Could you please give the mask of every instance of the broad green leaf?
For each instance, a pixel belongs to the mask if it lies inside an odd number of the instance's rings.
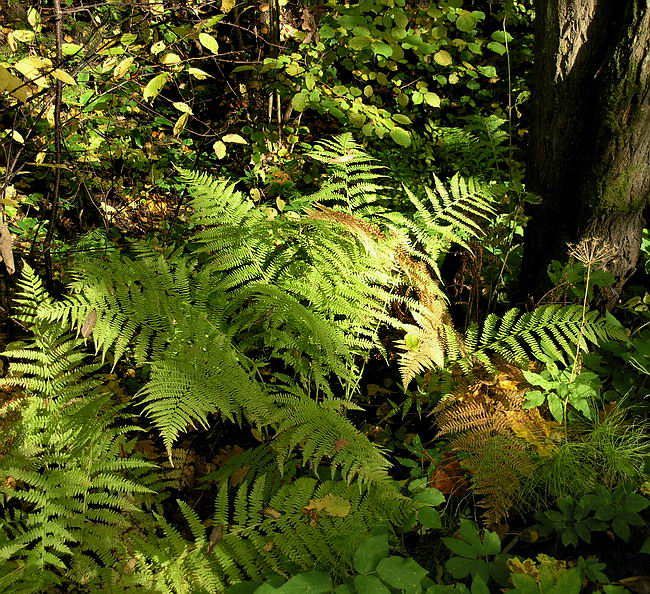
[[[445,562],[445,567],[454,578],[459,579],[463,579],[469,575],[475,565],[476,560],[472,558],[473,559],[462,557],[452,557]]]
[[[153,101],[159,94],[166,83],[169,77],[169,73],[165,72],[156,76],[148,82],[143,91],[143,99],[147,101]]]
[[[225,134],[221,139],[224,143],[243,144],[248,144],[248,143],[243,137],[238,134]]]
[[[332,584],[331,577],[326,573],[319,571],[308,571],[294,576],[276,590],[285,594],[329,594],[332,590]]]
[[[307,106],[308,102],[308,94],[300,92],[294,95],[291,101],[292,106],[296,111],[301,112],[305,110]]]
[[[50,73],[54,78],[66,84],[75,85],[78,83],[70,74],[65,71],[61,69],[55,69]]]
[[[504,55],[507,51],[506,47],[502,44],[498,42],[494,41],[487,43],[488,50],[489,49],[498,54],[499,55]]]
[[[354,111],[350,111],[348,115],[351,122],[354,126],[358,128],[362,127],[367,119],[365,115],[359,112]]]
[[[477,21],[475,17],[471,13],[467,12],[462,12],[457,18],[456,22],[456,26],[460,31],[469,33],[473,31],[476,25]]]
[[[497,533],[492,531],[484,533],[483,544],[483,550],[484,554],[489,555],[496,555],[500,553],[501,549],[501,542]]]
[[[80,44],[72,43],[63,43],[61,47],[62,47],[62,52],[64,56],[69,56],[74,55],[78,53],[83,52],[83,48]]]
[[[556,393],[550,392],[547,396],[547,400],[550,411],[554,418],[558,422],[563,422],[563,418],[564,414],[563,409],[563,405],[562,401]]]
[[[199,34],[199,42],[207,49],[214,54],[219,54],[219,46],[217,40],[212,36],[203,32]]]
[[[505,44],[506,43],[512,41],[513,37],[508,33],[501,30],[493,32],[491,36],[492,40]]]
[[[424,101],[429,105],[433,107],[440,107],[441,103],[440,97],[434,92],[429,91],[424,93]]]
[[[582,573],[580,569],[576,567],[569,570],[561,574],[557,580],[556,591],[565,594],[579,594],[582,589]]]
[[[371,42],[371,49],[375,55],[380,55],[384,56],[388,58],[392,56],[393,52],[391,46],[385,43],[381,42]]]
[[[383,534],[366,538],[357,549],[354,555],[353,560],[355,570],[360,573],[368,573],[374,571],[380,560],[388,556],[389,548],[387,534]]]
[[[438,64],[442,66],[449,66],[452,62],[452,58],[450,54],[445,50],[440,50],[434,54],[434,61]]]
[[[441,517],[439,511],[432,508],[428,507],[426,508],[422,508],[418,510],[418,518],[423,526],[430,529],[441,529],[442,527]]]
[[[478,553],[482,552],[482,543],[478,529],[472,521],[466,520],[461,520],[460,527],[460,534],[464,541],[471,545],[474,551]]]
[[[366,36],[358,36],[352,38],[349,42],[349,46],[353,49],[359,51],[364,49],[368,47],[371,43],[371,39]]]
[[[137,35],[132,33],[125,33],[127,34],[123,34],[120,38],[120,43],[126,47],[127,47],[133,43],[137,40]]]
[[[477,69],[480,73],[489,78],[493,78],[497,76],[497,74],[496,70],[494,66],[478,66]]]
[[[392,139],[398,144],[404,147],[409,147],[412,141],[411,136],[409,132],[400,127],[396,127],[391,130],[389,134]]]
[[[354,579],[354,586],[356,594],[391,594],[391,591],[378,577],[370,575],[357,575]]]
[[[379,563],[376,570],[380,578],[387,584],[393,587],[411,592],[415,591],[427,573],[414,559],[394,556],[383,558]]]
[[[222,159],[226,156],[227,152],[227,148],[225,144],[221,141],[216,141],[213,145],[213,149],[218,159]]]
[[[397,122],[402,124],[409,125],[412,123],[410,118],[408,116],[401,114],[394,114],[392,117],[393,120]]]
[[[419,493],[417,493],[414,497],[415,500],[426,504],[431,506],[435,506],[439,505],[445,501],[445,497],[443,493],[439,490],[435,488],[430,487]]]
[[[408,25],[408,18],[403,10],[400,9],[395,11],[393,18],[396,26],[400,29],[405,29]]]
[[[446,537],[442,539],[445,546],[455,554],[469,559],[474,559],[478,553],[474,547],[470,544],[462,540],[456,538]]]
[[[534,577],[530,575],[521,573],[515,573],[511,575],[511,579],[516,589],[515,591],[519,594],[540,594],[539,584],[536,582]]]
[[[490,594],[490,590],[486,584],[483,578],[479,575],[474,575],[471,586],[471,594]]]
[[[197,79],[200,80],[204,80],[208,78],[212,78],[212,76],[206,72],[201,69],[193,67],[189,67],[191,68],[188,68],[188,73],[193,76]]]

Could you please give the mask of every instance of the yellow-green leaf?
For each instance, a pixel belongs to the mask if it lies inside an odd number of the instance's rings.
[[[438,64],[442,66],[449,66],[452,62],[452,58],[450,53],[445,50],[440,50],[434,54],[434,61]]]
[[[179,63],[181,60],[180,56],[176,53],[170,52],[171,53],[167,53],[162,57],[161,62],[161,63],[166,65],[175,64]]]
[[[5,132],[6,134],[11,136],[13,140],[23,145],[25,141],[23,136],[17,131],[16,130],[6,129]]]
[[[117,79],[124,77],[127,73],[132,65],[134,61],[134,57],[127,57],[119,62],[115,67],[113,73],[113,77]]]
[[[198,68],[193,67],[189,67],[187,72],[199,80],[203,80],[207,78],[212,78],[212,76],[206,72]]]
[[[183,113],[189,114],[193,114],[193,112],[190,106],[183,102],[174,102],[173,104],[174,108],[182,112]]]
[[[404,147],[409,147],[412,141],[411,136],[409,132],[400,127],[396,127],[391,130],[389,134],[392,139],[398,144]]]
[[[170,74],[166,72],[160,74],[156,76],[148,82],[143,91],[143,100],[153,101],[160,92],[166,83]]]
[[[351,505],[348,500],[340,496],[331,494],[324,495],[324,497],[310,500],[308,505],[302,510],[306,512],[324,512],[329,516],[343,518],[348,516],[351,510]]]
[[[221,141],[216,141],[213,145],[213,149],[218,159],[222,159],[226,156],[227,152],[227,148],[225,144]]]
[[[51,72],[52,76],[58,80],[66,84],[75,85],[78,83],[70,74],[65,71],[61,69],[56,69]]]
[[[199,34],[199,42],[207,49],[214,54],[218,54],[219,50],[219,46],[217,40],[212,36],[203,32]]]
[[[173,135],[178,136],[184,129],[186,124],[189,117],[189,113],[182,113],[180,117],[177,120],[173,128]]]
[[[48,68],[52,66],[51,60],[35,56],[31,56],[22,59],[14,64],[13,67],[26,77],[30,82],[34,82],[42,87],[49,86],[46,80],[40,73],[40,69],[44,68]]]
[[[235,0],[222,0],[221,5],[221,10],[223,13],[227,13],[234,8],[235,4],[236,4]]]
[[[11,73],[4,67],[0,65],[0,91],[6,91],[11,94],[17,99],[22,102],[24,102],[32,95],[30,88],[23,85],[23,81],[19,78]]]
[[[156,55],[162,52],[166,47],[166,45],[164,41],[159,41],[155,43],[150,47],[150,53],[154,55]]]
[[[440,107],[441,102],[440,98],[435,92],[426,91],[423,96],[425,102],[429,105],[433,107]]]
[[[71,56],[83,51],[83,47],[79,44],[73,43],[62,43],[62,52],[64,56]]]
[[[29,43],[34,39],[35,35],[33,31],[29,30],[16,30],[10,33],[12,38],[20,42],[25,43]]]
[[[225,143],[245,144],[249,143],[242,137],[238,134],[228,134],[223,136],[221,140]]]
[[[27,12],[27,18],[28,22],[32,28],[36,31],[40,31],[41,20],[39,12],[33,7],[30,7]]]

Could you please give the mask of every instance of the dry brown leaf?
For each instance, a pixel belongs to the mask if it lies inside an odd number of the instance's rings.
[[[6,224],[4,223],[0,223],[0,256],[4,262],[8,274],[10,275],[15,272],[15,267],[13,251],[13,238]]]
[[[96,310],[92,310],[87,316],[82,326],[81,330],[81,334],[83,338],[88,338],[92,333],[96,324],[97,318],[97,314]]]
[[[214,547],[218,545],[222,538],[224,533],[224,525],[217,525],[212,528],[209,539],[208,544],[207,553],[210,553],[214,548]]]
[[[270,517],[274,519],[278,519],[282,517],[282,513],[274,508],[270,506],[269,506],[262,508],[262,513],[265,515]]]
[[[239,469],[230,475],[230,486],[234,487],[238,486],[244,479],[252,467],[248,466],[244,466]]]

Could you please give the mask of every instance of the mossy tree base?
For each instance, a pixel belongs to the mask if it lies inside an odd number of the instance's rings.
[[[592,236],[601,237],[611,244],[618,257],[606,265],[617,279],[612,291],[600,297],[603,307],[613,306],[624,283],[637,263],[644,221],[642,215],[650,194],[650,11],[646,0],[631,0],[627,2],[600,2],[596,0],[537,0],[536,46],[537,62],[533,85],[533,112],[527,177],[528,189],[544,198],[541,203],[530,208],[531,220],[526,230],[522,280],[522,292],[539,297],[545,290],[547,266],[552,259],[566,259],[566,243]]]

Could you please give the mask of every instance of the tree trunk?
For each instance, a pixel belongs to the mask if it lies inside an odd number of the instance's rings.
[[[601,305],[613,306],[623,285],[636,266],[644,223],[643,214],[650,192],[650,11],[647,0],[536,0],[536,70],[532,87],[533,99],[530,148],[527,172],[527,188],[541,197],[542,201],[527,212],[533,217],[526,228],[521,282],[523,293],[539,297],[547,284],[546,268],[552,259],[566,260],[567,243],[591,237],[603,238],[617,255],[605,262],[605,267],[616,276],[615,285],[601,296]]]

